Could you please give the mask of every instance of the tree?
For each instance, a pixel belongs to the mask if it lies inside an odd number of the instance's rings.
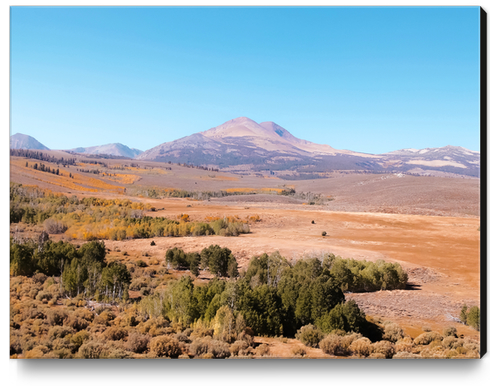
[[[233,260],[236,265],[236,260],[231,251],[227,248],[222,248],[217,245],[211,245],[211,246],[202,250],[201,255],[201,263],[203,268],[209,267],[210,272],[220,277],[226,277],[228,274],[229,265],[233,265]],[[232,268],[232,273],[234,272]]]
[[[469,311],[467,315],[467,324],[472,327],[478,331],[480,330],[480,311],[479,307],[475,306],[474,306],[469,309]]]
[[[464,304],[461,310],[460,315],[460,319],[463,324],[466,324],[467,322],[467,312],[468,308],[466,304]]]

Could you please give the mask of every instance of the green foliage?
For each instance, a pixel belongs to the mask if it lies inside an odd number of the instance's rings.
[[[345,303],[339,303],[327,313],[324,313],[319,322],[322,330],[327,333],[337,330],[342,330],[348,332],[352,331],[357,333],[362,331],[366,321],[364,314],[353,300],[350,300]]]
[[[296,339],[299,339],[303,344],[307,346],[316,348],[322,339],[323,339],[324,335],[317,327],[311,324],[302,327],[298,331],[296,335]]]
[[[466,324],[467,322],[467,312],[468,308],[466,304],[464,304],[461,310],[460,315],[460,319],[463,324]]]
[[[342,283],[343,290],[348,290],[354,292],[374,291],[382,289],[392,290],[393,289],[404,289],[409,278],[407,274],[398,263],[390,263],[380,260],[374,262],[362,261],[351,259],[344,259],[334,256],[329,258],[329,260],[326,265],[330,270],[331,275],[339,282]]]
[[[214,274],[219,277],[225,277],[229,275],[229,269],[231,265],[232,267],[230,270],[232,274],[237,274],[237,269],[232,268],[236,266],[236,260],[231,251],[227,248],[222,248],[217,245],[211,245],[210,247],[204,248],[201,252],[201,264],[203,269],[209,268],[210,272]]]
[[[478,331],[480,330],[480,311],[479,307],[475,306],[474,306],[469,309],[469,311],[467,315],[467,324],[471,327]]]

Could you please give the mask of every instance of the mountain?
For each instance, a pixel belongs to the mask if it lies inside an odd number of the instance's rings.
[[[480,165],[480,153],[458,147],[448,146],[441,148],[416,150],[412,149],[405,149],[384,154],[376,155],[336,149],[326,144],[318,144],[297,138],[284,128],[273,122],[258,123],[246,117],[240,117],[226,122],[211,129],[159,145],[140,154],[136,159],[204,165],[232,171],[255,171],[277,173],[294,178],[317,178],[323,173],[337,170],[348,171],[359,171],[383,173],[388,172],[398,172],[418,174],[447,175],[465,175],[479,177]]]
[[[49,148],[39,142],[34,138],[28,135],[20,134],[22,133],[18,133],[10,136],[10,149],[19,149],[42,150],[49,150]]]
[[[85,147],[80,147],[70,150],[70,151],[83,154],[96,154],[94,155],[103,154],[132,158],[136,158],[143,151],[137,149],[131,148],[119,143],[113,143],[99,146]]]
[[[418,174],[433,174],[437,172],[460,174],[479,177],[480,169],[480,152],[469,150],[462,147],[449,145],[440,148],[410,149],[403,149],[383,154],[383,165],[386,167],[396,168],[401,171]]]
[[[136,158],[144,160],[169,161],[193,164],[214,166],[224,169],[232,167],[236,170],[242,166],[249,170],[288,170],[302,168],[306,168],[310,171],[318,169],[323,171],[328,167],[336,169],[358,169],[357,163],[366,163],[365,167],[382,168],[371,161],[374,155],[363,154],[345,150],[337,150],[328,145],[321,145],[296,138],[285,129],[273,122],[265,122],[260,124],[246,117],[240,117],[229,121],[219,126],[170,142],[159,145],[141,154]]]

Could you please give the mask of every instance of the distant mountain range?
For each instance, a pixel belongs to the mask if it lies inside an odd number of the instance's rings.
[[[49,150],[49,148],[39,142],[34,138],[28,135],[18,133],[10,136],[10,149],[19,149],[40,150]]]
[[[125,157],[132,158],[136,158],[142,151],[134,148],[130,148],[122,144],[118,143],[113,143],[99,146],[85,147],[81,147],[70,149],[70,151],[83,154],[90,154],[99,155],[104,154],[108,155]]]
[[[214,167],[224,170],[239,172],[265,172],[293,178],[319,178],[323,173],[333,171],[398,172],[422,175],[436,175],[445,176],[458,175],[480,177],[480,153],[456,146],[446,146],[441,148],[413,149],[404,149],[377,155],[335,149],[325,144],[318,144],[295,137],[284,128],[273,122],[258,123],[246,117],[240,117],[208,130],[200,132],[169,142],[163,143],[144,152],[119,144],[112,144],[83,148],[75,148],[70,151],[85,154],[104,154],[145,160],[191,164]],[[17,134],[11,137],[11,148],[48,149],[33,138],[22,134]]]
[[[377,155],[335,149],[328,145],[322,145],[297,138],[282,127],[273,122],[258,123],[246,117],[240,117],[229,121],[219,126],[174,141],[161,144],[140,154],[137,159],[145,160],[166,161],[212,166],[231,171],[259,171],[282,172],[282,176],[288,171],[294,172],[299,177],[314,177],[324,172],[340,170],[380,172],[401,172],[419,174],[446,175],[451,174],[479,177],[480,169],[480,153],[459,147],[450,146],[420,150],[408,149]]]

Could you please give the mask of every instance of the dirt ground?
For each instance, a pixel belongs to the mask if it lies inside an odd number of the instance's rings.
[[[212,244],[230,248],[236,257],[240,267],[246,267],[252,256],[277,251],[292,261],[308,256],[320,256],[325,253],[333,253],[342,257],[375,261],[379,259],[400,263],[409,273],[409,289],[369,293],[345,294],[348,299],[354,299],[367,314],[398,322],[406,329],[416,335],[425,327],[441,329],[452,324],[467,335],[476,335],[474,331],[455,321],[463,304],[479,305],[480,272],[479,261],[479,218],[469,218],[370,213],[331,212],[300,207],[296,210],[284,209],[278,203],[276,209],[258,209],[247,206],[230,206],[180,199],[147,200],[158,209],[147,214],[172,218],[182,213],[188,213],[191,220],[202,220],[206,216],[236,215],[243,219],[250,215],[259,215],[262,220],[251,225],[251,233],[234,237],[217,236],[143,239],[119,241],[105,241],[108,248],[129,252],[130,258],[139,259],[147,252],[153,258],[163,260],[167,248],[178,247],[188,251],[198,251]],[[149,246],[152,240],[156,241],[156,246]],[[327,236],[322,236],[323,231],[327,231]]]

